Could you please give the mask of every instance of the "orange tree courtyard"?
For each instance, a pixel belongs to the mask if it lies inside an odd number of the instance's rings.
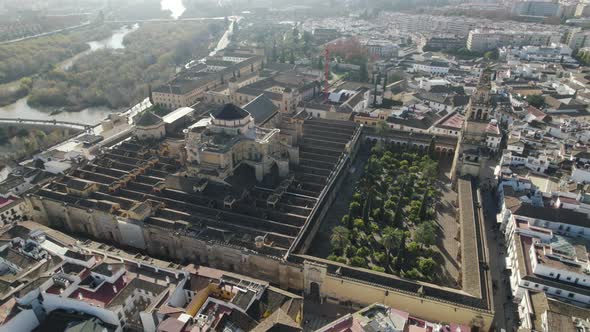
[[[436,251],[432,247],[435,243],[437,229],[433,220],[436,215],[434,207],[440,198],[440,192],[437,188],[438,162],[433,157],[434,140],[424,155],[410,151],[393,151],[386,148],[380,142],[372,148],[371,155],[365,165],[364,174],[359,180],[347,214],[341,217],[341,225],[334,227],[330,236],[332,252],[328,259],[351,265],[399,275],[407,278],[433,281],[433,273],[437,265],[433,257]]]

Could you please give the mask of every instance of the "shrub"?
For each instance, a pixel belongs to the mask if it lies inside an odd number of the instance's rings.
[[[345,257],[340,256],[336,257],[335,261],[339,263],[346,264],[347,264],[347,258]]]
[[[402,272],[401,276],[412,280],[417,280],[421,278],[422,276],[418,270],[414,268],[413,269],[406,271]]]
[[[374,260],[379,263],[383,263],[385,262],[386,254],[382,252],[375,252],[373,256]]]
[[[373,265],[371,268],[373,271],[381,272],[385,272],[385,268],[384,268],[380,266]]]
[[[435,261],[431,258],[428,258],[420,257],[418,261],[418,268],[422,275],[429,276],[432,274],[436,265]]]
[[[357,202],[355,201],[351,203],[349,207],[349,213],[351,217],[358,217],[362,213],[360,204]]]
[[[366,259],[362,257],[356,256],[351,259],[351,265],[357,267],[365,267],[367,266]]]
[[[370,224],[370,228],[371,232],[378,232],[379,230],[380,229],[378,224],[374,222],[371,222]]]
[[[354,220],[354,227],[360,230],[365,228],[365,224],[363,219],[358,218]]]
[[[355,255],[357,250],[355,246],[350,245],[346,247],[344,252],[345,252],[346,257],[351,257]]]
[[[366,247],[362,247],[358,249],[356,253],[358,255],[356,256],[365,257],[369,256],[370,252],[370,250]]]

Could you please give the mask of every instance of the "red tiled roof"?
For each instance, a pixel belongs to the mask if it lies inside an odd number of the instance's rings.
[[[563,196],[559,196],[559,200],[564,203],[576,205],[579,205],[579,202],[575,199],[568,197]]]
[[[73,292],[68,298],[77,299],[80,293],[83,297],[82,301],[90,303],[100,307],[103,307],[111,301],[115,297],[117,293],[122,291],[122,290],[129,282],[124,280],[124,276],[122,276],[113,284],[105,282],[94,292],[81,288]],[[113,286],[115,286],[117,292],[114,291]]]
[[[1,208],[10,204],[16,200],[10,198],[6,198],[0,197],[0,208]]]
[[[527,109],[528,112],[532,115],[536,117],[537,119],[542,120],[547,116],[545,113],[535,107],[531,106],[530,105]]]
[[[461,129],[462,126],[464,121],[464,117],[459,114],[455,114],[449,118],[442,123],[440,127],[445,127],[457,129]]]

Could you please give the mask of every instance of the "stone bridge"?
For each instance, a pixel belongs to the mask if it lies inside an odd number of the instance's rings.
[[[79,130],[90,130],[93,126],[86,124],[65,121],[51,120],[24,119],[22,118],[0,118],[0,124],[19,125],[33,125],[52,126],[65,128],[69,128]]]

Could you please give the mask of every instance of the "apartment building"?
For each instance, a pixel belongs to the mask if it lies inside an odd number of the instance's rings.
[[[215,89],[222,86],[227,83],[230,79],[250,75],[260,70],[264,61],[264,56],[258,55],[247,55],[230,53],[220,59],[215,58],[209,59],[204,64],[199,64],[180,73],[171,81],[159,87],[155,88],[152,92],[152,99],[154,104],[167,109],[175,109],[191,106],[204,97],[207,91]]]
[[[475,29],[470,31],[467,40],[467,49],[474,52],[483,52],[500,47],[509,46],[524,46],[528,45],[539,46],[544,46],[551,45],[551,43],[558,43],[561,38],[561,33],[554,31],[529,31],[521,30],[517,31],[513,30],[493,30]]]
[[[527,291],[518,305],[518,312],[520,320],[519,330],[528,331],[550,332],[554,331],[569,332],[587,331],[590,327],[589,318],[590,320],[590,311],[586,308],[575,306],[548,296],[543,292],[539,292]]]
[[[270,286],[268,282],[245,277],[238,274],[202,266],[174,264],[138,254],[130,253],[91,241],[79,242],[65,234],[31,222],[27,222],[4,230],[0,235],[1,243],[7,243],[0,248],[0,266],[3,272],[0,281],[3,287],[0,293],[0,329],[4,331],[58,330],[60,325],[95,327],[94,331],[181,331],[195,329],[202,331],[249,331],[255,329],[260,331],[279,330],[299,331],[303,313],[302,297]]]
[[[581,28],[572,28],[566,35],[566,44],[573,50],[577,50],[586,47],[590,47],[590,31],[586,30],[582,30]]]

